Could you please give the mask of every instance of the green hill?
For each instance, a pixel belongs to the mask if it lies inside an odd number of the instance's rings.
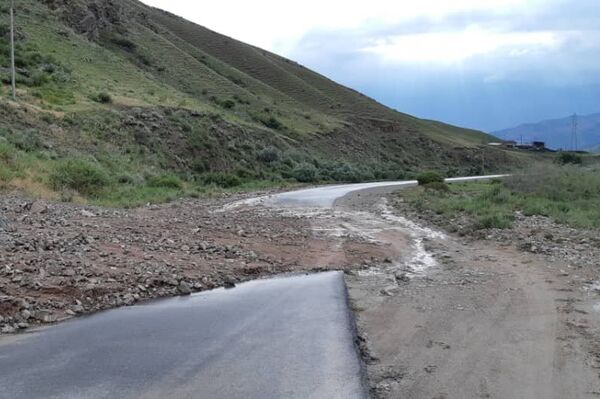
[[[483,150],[488,170],[505,168],[512,160],[508,153],[479,146],[492,138],[482,133],[419,119],[394,111],[351,89],[342,86],[294,62],[214,32],[173,15],[132,0],[18,0],[17,17],[18,102],[9,100],[8,10],[6,3],[0,7],[0,122],[0,186],[25,190],[32,194],[68,199],[87,198],[106,203],[137,203],[206,190],[210,186],[229,187],[278,184],[287,181],[350,181],[405,178],[425,168],[455,174],[477,173]]]

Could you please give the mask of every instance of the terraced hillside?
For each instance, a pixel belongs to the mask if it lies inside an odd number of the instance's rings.
[[[514,161],[509,153],[480,146],[492,138],[482,133],[419,119],[394,111],[351,89],[342,86],[290,60],[224,36],[173,15],[132,0],[18,0],[17,15],[18,102],[9,97],[9,61],[7,3],[0,5],[0,130],[0,186],[25,190],[34,195],[120,204],[134,204],[204,191],[214,186],[223,188],[277,184],[293,181],[351,181],[406,178],[423,169],[436,169],[449,174],[479,173],[483,158],[487,170],[503,170]]]

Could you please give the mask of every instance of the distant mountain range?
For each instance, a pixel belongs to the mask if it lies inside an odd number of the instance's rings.
[[[557,119],[547,120],[537,123],[533,123],[523,124],[516,127],[493,132],[492,135],[502,138],[502,139],[528,142],[535,141],[545,141],[548,148],[571,150],[572,148],[571,140],[572,134],[572,116]],[[600,152],[600,113],[582,116],[577,115],[578,125],[578,149],[596,152]]]

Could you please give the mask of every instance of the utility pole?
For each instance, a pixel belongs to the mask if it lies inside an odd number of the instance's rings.
[[[10,30],[11,52],[11,74],[12,90],[12,94],[13,100],[16,100],[16,80],[15,57],[15,40],[14,35],[15,37],[14,14],[14,0],[11,0],[10,13]]]
[[[578,125],[577,114],[572,115],[572,132],[571,143],[572,151],[576,152],[578,149],[578,140],[577,133]]]

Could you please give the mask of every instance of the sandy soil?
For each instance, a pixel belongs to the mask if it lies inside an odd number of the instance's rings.
[[[469,240],[423,228],[424,236],[414,235],[415,228],[406,229],[401,217],[396,219],[389,207],[382,213],[380,197],[363,194],[346,198],[337,204],[347,209],[371,209],[373,214],[383,216],[390,222],[390,226],[379,234],[380,245],[388,249],[393,261],[369,272],[348,273],[347,282],[362,337],[363,354],[368,366],[372,398],[591,398],[600,396],[598,341],[600,322],[597,296],[585,287],[590,276],[565,272],[565,264],[548,262],[545,258],[494,242]],[[429,261],[415,263],[415,258]],[[427,255],[416,256],[424,249]]]

